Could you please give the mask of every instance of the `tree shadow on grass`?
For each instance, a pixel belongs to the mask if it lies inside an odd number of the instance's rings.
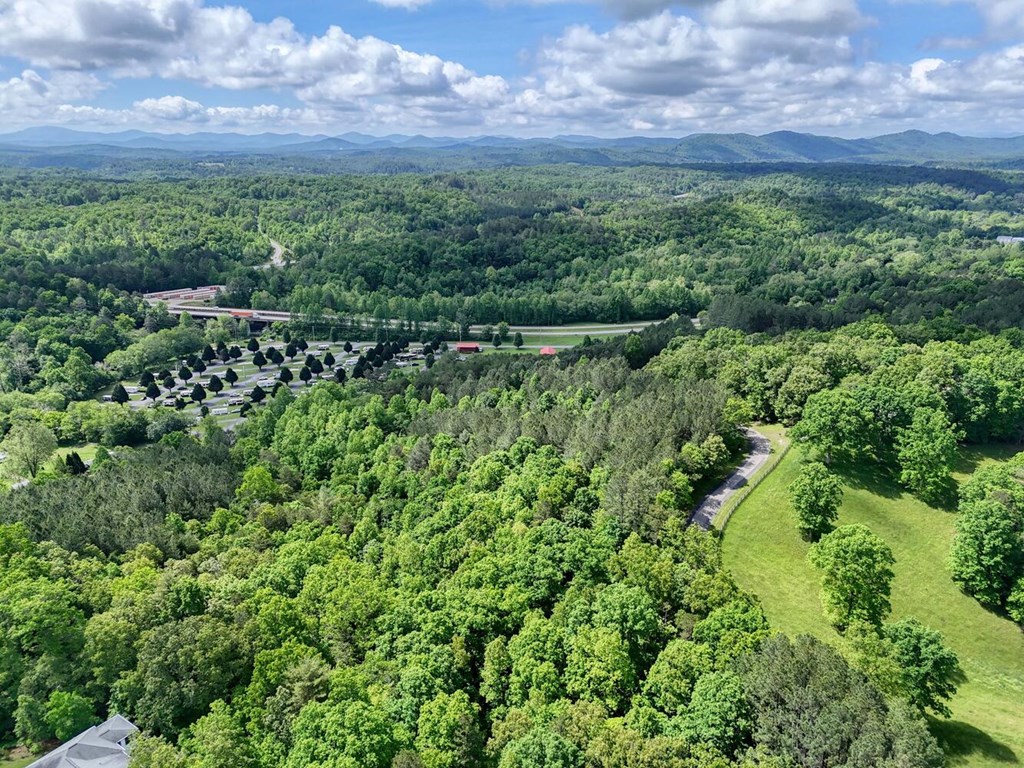
[[[968,445],[960,447],[953,469],[954,473],[967,474],[972,474],[982,462],[987,459],[1008,460],[1022,450],[1022,446],[1015,444],[988,444],[986,445]]]
[[[841,476],[845,484],[855,489],[866,490],[876,495],[889,499],[896,499],[905,492],[880,465],[866,462],[852,462],[850,463],[836,463],[830,468]]]
[[[884,498],[894,500],[905,494],[911,495],[934,509],[949,512],[955,511],[958,489],[955,479],[950,478],[936,494],[934,498],[926,499],[911,493],[897,482],[896,478],[880,464],[867,462],[836,464],[831,468],[841,476],[845,484],[854,489],[865,490]]]
[[[950,764],[955,765],[963,762],[972,755],[980,755],[992,761],[1014,765],[1021,761],[1011,748],[995,740],[986,733],[975,727],[962,721],[944,720],[929,718],[930,729],[938,741]]]

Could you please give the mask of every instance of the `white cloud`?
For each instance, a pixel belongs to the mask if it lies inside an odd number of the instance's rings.
[[[69,101],[77,101],[95,96],[102,88],[100,81],[93,76],[75,73],[60,74],[48,79],[31,69],[26,69],[19,75],[0,82],[0,108],[8,118],[44,117],[50,114],[50,111]]]
[[[161,58],[168,50],[181,43],[190,32],[199,0],[0,0],[0,47],[6,55],[17,56],[37,66],[85,70],[112,67],[131,67]]]
[[[424,5],[428,4],[433,0],[373,0],[371,1],[386,7],[395,8],[402,8],[406,10],[414,10]]]
[[[207,7],[195,0],[0,0],[0,48],[35,65],[66,70],[107,69],[114,77],[153,76],[227,89],[290,89],[303,103],[353,109],[370,107],[369,102],[418,100],[418,107],[449,111],[493,105],[509,88],[501,77],[480,77],[462,65],[430,54],[415,53],[373,36],[358,38],[333,25],[321,36],[304,36],[289,19],[279,18],[267,23],[257,22],[247,10],[238,6]],[[195,118],[183,101],[155,100],[143,109],[178,109],[182,120]]]
[[[550,134],[569,131],[594,133],[723,131],[818,130],[850,135],[913,127],[982,132],[1024,131],[1019,117],[1024,101],[1024,46],[1016,45],[961,59],[928,58],[906,65],[862,60],[850,36],[869,25],[853,0],[691,0],[691,15],[665,9],[664,0],[601,0],[628,18],[602,31],[580,24],[541,44],[527,64],[530,73],[514,82],[426,52],[415,52],[373,36],[357,37],[334,25],[315,36],[302,33],[285,17],[261,23],[240,6],[207,6],[197,0],[0,0],[0,49],[31,67],[0,85],[0,102],[14,121],[168,128],[185,125],[263,130],[295,129]],[[126,109],[105,109],[90,103],[102,88],[141,76],[164,79],[170,95],[140,99]],[[260,104],[249,106],[217,106],[217,90],[259,91]],[[999,14],[1004,0],[972,0]],[[189,97],[175,94],[174,83],[190,83]],[[196,96],[196,86],[209,89],[210,96]]]

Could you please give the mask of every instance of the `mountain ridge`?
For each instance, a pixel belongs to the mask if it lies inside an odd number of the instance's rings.
[[[248,155],[271,155],[340,160],[372,156],[388,162],[416,161],[426,155],[442,161],[456,159],[461,163],[528,165],[565,162],[592,165],[629,165],[633,164],[823,162],[920,164],[937,163],[1020,163],[1024,158],[1024,137],[969,137],[947,132],[933,134],[915,130],[852,139],[782,130],[758,135],[746,133],[695,133],[680,137],[627,136],[608,138],[581,135],[523,138],[495,135],[458,137],[392,134],[378,137],[354,131],[338,135],[264,132],[256,135],[230,132],[162,133],[133,130],[110,132],[80,131],[64,127],[42,126],[0,135],[0,152],[7,158],[37,156],[43,162],[65,156],[87,154],[94,157],[143,156],[147,153],[182,156],[205,155],[236,157]]]

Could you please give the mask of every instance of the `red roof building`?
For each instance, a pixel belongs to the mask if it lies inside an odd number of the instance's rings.
[[[455,350],[459,353],[477,353],[481,352],[481,348],[479,344],[474,342],[459,342],[455,344]]]
[[[548,346],[541,348],[539,353],[543,356],[553,356],[557,354],[557,350],[554,347]]]

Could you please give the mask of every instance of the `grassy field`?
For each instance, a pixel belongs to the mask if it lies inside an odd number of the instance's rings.
[[[946,751],[952,765],[978,767],[1015,765],[1024,762],[1024,633],[1011,622],[986,611],[954,586],[944,565],[953,533],[953,514],[931,508],[881,478],[875,472],[865,471],[848,476],[839,524],[864,523],[888,543],[897,559],[892,593],[893,618],[913,616],[942,633],[959,656],[965,677],[951,705],[952,719],[933,721],[933,729]],[[808,545],[799,538],[788,498],[788,486],[798,472],[801,451],[793,449],[734,513],[723,537],[725,563],[741,585],[759,596],[773,625],[791,634],[808,633],[834,643],[839,638],[823,619],[819,599],[819,575],[805,562]],[[1003,459],[1010,453],[1006,448],[974,449],[963,454],[958,472],[961,479],[982,463]]]

